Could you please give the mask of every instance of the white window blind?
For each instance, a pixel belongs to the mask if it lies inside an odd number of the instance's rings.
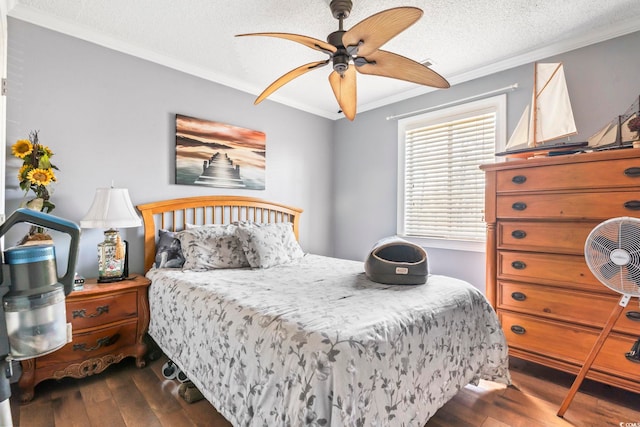
[[[485,179],[483,171],[479,169],[479,165],[494,162],[498,136],[499,110],[494,106],[481,101],[467,105],[466,109],[458,106],[449,114],[443,113],[415,119],[401,125],[400,139],[401,155],[399,172],[402,186],[399,190],[403,197],[399,202],[400,209],[399,216],[399,235],[412,237],[481,242],[485,240],[486,231],[483,219]]]

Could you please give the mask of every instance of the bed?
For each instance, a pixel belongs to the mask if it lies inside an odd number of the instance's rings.
[[[301,252],[297,241],[301,209],[249,197],[207,196],[162,201],[138,206],[144,220],[145,260],[146,275],[152,282],[149,291],[150,317],[149,333],[170,360],[176,363],[215,408],[235,426],[421,426],[465,385],[485,379],[510,385],[506,342],[496,315],[482,293],[466,282],[443,276],[430,275],[425,285],[386,285],[366,279],[363,263]],[[259,230],[278,227],[293,237],[296,257],[261,267],[186,269],[193,241],[179,234],[186,260],[183,268],[156,267],[158,234],[188,229],[212,234],[211,228],[234,229],[243,249],[261,239],[240,233],[237,228],[250,227]]]

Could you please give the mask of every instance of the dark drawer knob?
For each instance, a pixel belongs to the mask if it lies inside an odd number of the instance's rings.
[[[526,176],[521,175],[517,175],[512,178],[512,182],[516,184],[521,184],[525,183],[527,179]]]
[[[624,170],[624,175],[628,176],[629,177],[640,177],[640,167],[631,167]]]
[[[636,352],[629,352],[625,354],[625,356],[629,361],[637,363],[640,363],[640,353]]]
[[[523,327],[518,325],[514,325],[510,328],[513,333],[520,335],[522,335],[526,333],[526,329]]]
[[[637,363],[640,363],[640,339],[638,339],[634,344],[629,352],[625,353],[625,357],[630,361]]]
[[[525,294],[521,292],[513,292],[511,295],[512,298],[517,301],[523,301],[527,298]]]
[[[526,268],[526,264],[524,262],[520,261],[513,261],[511,264],[513,268],[518,270],[522,270]]]
[[[631,210],[640,210],[640,201],[638,200],[632,200],[625,202],[624,205],[625,208]]]
[[[630,311],[626,313],[626,317],[630,320],[635,321],[639,321],[640,323],[640,312],[636,311]]]
[[[87,347],[86,343],[73,344],[73,351],[81,351],[90,352],[113,344],[120,338],[120,334],[114,334],[113,336],[109,336],[98,339],[93,347]]]
[[[521,239],[525,238],[527,234],[525,231],[521,230],[514,230],[511,234],[513,238],[517,239]]]
[[[97,307],[95,313],[93,313],[89,315],[86,314],[86,309],[74,310],[73,311],[73,318],[90,318],[97,317],[105,313],[109,313],[109,305],[104,305],[106,306],[101,306]]]
[[[524,211],[527,207],[526,203],[522,202],[516,202],[512,204],[512,208],[515,210],[520,211]]]

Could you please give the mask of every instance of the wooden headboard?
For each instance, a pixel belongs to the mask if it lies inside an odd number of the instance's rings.
[[[237,196],[199,196],[193,197],[172,199],[139,205],[137,207],[141,213],[144,224],[144,264],[145,272],[151,268],[154,262],[158,230],[163,229],[173,231],[179,231],[184,229],[187,223],[196,225],[213,224],[227,224],[237,221],[252,221],[261,223],[282,222],[291,222],[297,239],[299,235],[299,219],[302,209],[292,207],[251,197]]]

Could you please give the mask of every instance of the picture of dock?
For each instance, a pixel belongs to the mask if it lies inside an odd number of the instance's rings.
[[[222,155],[218,152],[208,160],[204,161],[202,173],[195,182],[195,184],[212,186],[216,187],[237,188],[242,188],[246,187],[240,175],[240,166],[234,164],[227,154]]]
[[[175,180],[176,184],[223,188],[265,190],[266,142],[266,135],[262,132],[238,127],[231,125],[176,114],[176,171]]]

